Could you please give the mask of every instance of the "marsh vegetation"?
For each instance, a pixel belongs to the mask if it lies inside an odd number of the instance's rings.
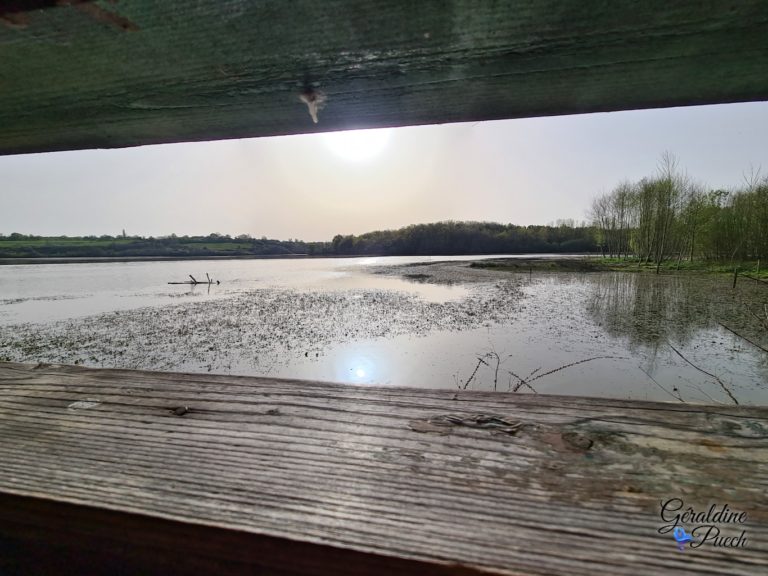
[[[678,267],[682,261],[704,260],[737,265],[746,261],[754,262],[768,258],[768,175],[762,175],[759,169],[752,168],[743,174],[743,184],[727,189],[711,189],[686,173],[673,155],[667,152],[662,155],[655,174],[635,182],[627,181],[619,183],[612,191],[597,197],[592,203],[591,216],[595,229],[596,239],[604,254],[625,259],[634,258],[645,264],[654,263],[658,270],[664,261],[673,260]]]

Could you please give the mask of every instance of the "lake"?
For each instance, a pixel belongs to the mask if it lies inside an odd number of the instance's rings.
[[[483,257],[385,257],[377,258],[270,260],[222,260],[22,265],[0,266],[0,360],[73,363],[89,366],[241,374],[322,380],[359,384],[548,393],[678,402],[768,404],[768,355],[757,346],[768,347],[765,331],[755,317],[768,301],[768,287],[742,278],[734,291],[728,278],[704,275],[660,275],[619,272],[578,273],[540,272],[525,274],[470,268],[470,262]],[[206,272],[221,285],[168,285],[172,281],[206,278]]]

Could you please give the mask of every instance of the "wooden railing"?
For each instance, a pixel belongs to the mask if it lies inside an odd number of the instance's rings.
[[[353,386],[256,378],[88,369],[79,367],[0,363],[0,574],[529,574],[595,575],[696,573],[768,574],[768,408],[705,406],[535,395]],[[745,523],[719,525],[723,536],[746,532],[745,546],[715,547],[711,541],[679,551],[672,530],[659,534],[669,522],[661,517],[661,503],[675,498],[699,511],[714,505],[746,513]]]

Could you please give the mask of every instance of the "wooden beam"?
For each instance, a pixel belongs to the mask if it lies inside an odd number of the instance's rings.
[[[257,568],[271,574],[529,574],[612,575],[660,573],[763,575],[768,569],[768,408],[704,406],[534,395],[353,386],[256,378],[3,364],[0,370],[0,573],[39,573],[60,561],[82,573],[112,573],[123,565],[126,573],[256,573]],[[746,524],[722,526],[724,535],[747,530],[747,547],[678,549],[670,533],[661,534],[660,502],[676,497],[698,510],[724,504],[747,515]]]
[[[14,0],[0,12],[0,154],[130,146],[156,143],[264,136],[359,128],[442,123],[768,99],[768,7],[763,0],[650,2],[581,0],[529,0],[504,3],[487,0],[346,0],[270,2],[204,0],[195,2],[138,0],[111,3]],[[315,125],[302,96],[326,99]]]
[[[59,501],[0,493],[0,572],[4,575],[52,574],[201,575],[227,575],[264,574],[325,576],[330,573],[348,576],[375,574],[418,576],[480,576],[486,572],[459,565],[385,556],[317,543],[305,542],[229,529]]]

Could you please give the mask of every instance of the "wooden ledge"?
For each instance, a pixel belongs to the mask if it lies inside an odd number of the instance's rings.
[[[274,2],[199,0],[193,2],[54,0],[0,1],[0,154],[10,154],[308,133],[326,131],[475,121],[646,108],[767,100],[768,96],[768,13],[764,0],[655,2],[579,0],[542,0],[519,2],[472,1],[342,0]],[[316,124],[306,102],[323,102]]]
[[[257,378],[89,369],[80,367],[0,363],[0,573],[313,574],[603,574],[696,573],[763,574],[768,570],[768,503],[768,408],[705,406],[563,397],[354,386]],[[703,547],[679,551],[671,534],[661,534],[660,502],[678,497],[698,511],[714,504],[747,513],[747,547]],[[499,420],[476,418],[478,414],[492,415]],[[725,535],[735,527],[721,526]]]

